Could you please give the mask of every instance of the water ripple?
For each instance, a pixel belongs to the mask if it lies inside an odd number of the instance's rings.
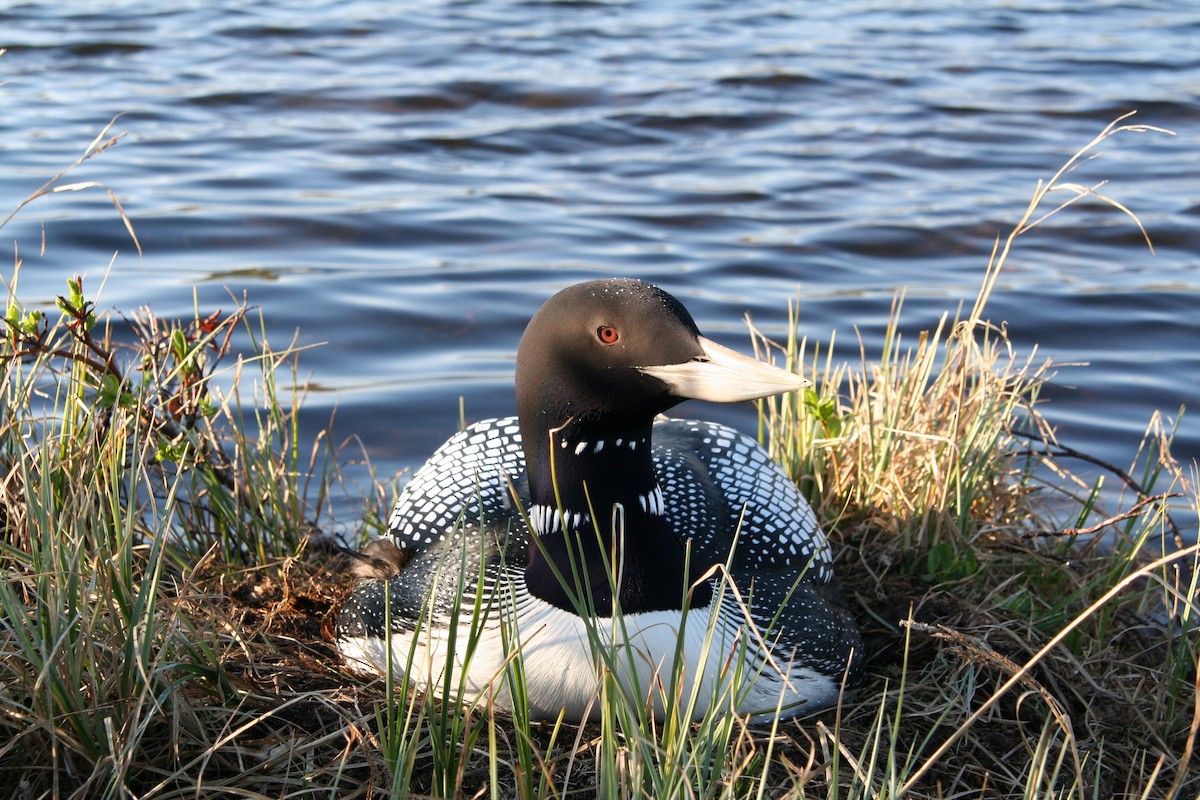
[[[360,435],[384,469],[419,462],[459,417],[454,397],[466,396],[469,417],[512,412],[511,357],[528,315],[550,292],[572,281],[621,273],[655,279],[683,297],[703,327],[731,345],[745,345],[742,312],[781,333],[788,299],[800,296],[804,331],[818,338],[837,328],[845,358],[876,352],[894,294],[906,289],[907,339],[974,295],[993,244],[1018,218],[1033,187],[1116,116],[1137,109],[1136,121],[1179,130],[1179,137],[1129,136],[1071,175],[1136,209],[1155,243],[1153,256],[1127,216],[1087,201],[1021,239],[991,305],[1022,347],[1092,367],[1065,369],[1047,410],[1074,446],[1120,462],[1153,410],[1195,401],[1200,382],[1196,240],[1200,7],[1183,0],[1148,5],[1120,0],[1075,5],[1048,0],[892,4],[860,0],[821,5],[691,0],[413,2],[402,11],[369,0],[239,3],[109,2],[88,5],[29,3],[2,8],[0,208],[6,211],[73,160],[112,117],[129,136],[71,177],[112,186],[133,219],[146,254],[140,261],[103,190],[41,200],[3,230],[22,257],[21,294],[50,303],[67,275],[83,270],[95,286],[117,252],[102,302],[127,311],[147,304],[166,315],[222,305],[244,292],[263,308],[272,340],[318,344],[303,362],[318,383],[307,424],[324,424],[335,402],[343,431]],[[1185,458],[1200,457],[1200,425],[1185,417],[1176,446]],[[745,408],[702,411],[746,424]]]

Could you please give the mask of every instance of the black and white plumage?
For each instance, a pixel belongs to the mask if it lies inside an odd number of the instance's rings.
[[[858,679],[862,661],[859,632],[836,596],[829,543],[794,484],[754,440],[720,423],[654,419],[685,398],[734,402],[801,388],[799,377],[728,350],[702,337],[684,307],[662,290],[639,281],[616,279],[571,286],[548,301],[529,324],[517,355],[518,416],[479,422],[450,438],[412,478],[392,514],[389,537],[368,547],[383,572],[368,571],[340,613],[338,645],[350,665],[383,673],[389,661],[413,683],[509,706],[506,666],[518,650],[532,715],[580,719],[595,714],[599,669],[609,667],[627,689],[661,712],[676,653],[683,658],[679,694],[696,699],[691,714],[698,718],[716,701],[740,712],[790,715],[827,706]],[[378,558],[381,549],[398,550],[394,559]]]

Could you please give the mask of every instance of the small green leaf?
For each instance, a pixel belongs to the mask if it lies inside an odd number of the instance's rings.
[[[160,463],[165,462],[170,462],[177,463],[183,460],[185,449],[184,443],[164,443],[157,444],[155,455],[155,460]]]
[[[76,309],[82,308],[84,301],[82,290],[82,277],[76,276],[68,280],[69,294],[69,301],[72,307]]]
[[[189,353],[189,346],[185,335],[182,330],[177,329],[172,332],[171,339],[171,350],[177,361],[181,362],[185,360]]]
[[[25,332],[31,334],[36,334],[39,327],[44,318],[43,311],[34,310],[27,313],[24,318],[19,324],[20,328]]]
[[[127,407],[133,404],[135,397],[123,389],[123,381],[111,373],[105,373],[102,377],[96,400],[98,404],[105,408],[111,408],[116,405]]]
[[[930,547],[926,557],[926,580],[937,583],[959,580],[973,576],[979,569],[978,558],[970,548],[963,548],[960,552],[949,542],[941,542]]]
[[[821,398],[813,388],[807,388],[804,395],[804,404],[809,413],[816,417],[822,424],[828,434],[835,437],[840,435],[843,427],[843,418],[837,414],[837,401],[835,397]]]

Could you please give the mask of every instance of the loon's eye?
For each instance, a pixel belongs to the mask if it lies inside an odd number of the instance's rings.
[[[596,329],[597,338],[603,343],[607,345],[615,344],[619,340],[620,336],[619,331],[614,327],[606,325],[602,325]]]

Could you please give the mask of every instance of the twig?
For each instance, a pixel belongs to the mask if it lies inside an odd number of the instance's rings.
[[[1116,476],[1131,490],[1137,494],[1141,501],[1135,508],[1154,498],[1133,478],[1125,471],[1097,457],[1084,453],[1069,446],[1057,443],[1052,447],[1044,442],[1045,448],[1040,450],[1033,448],[1023,451],[1019,451],[1016,455],[1034,455],[1046,457],[1070,457],[1096,465]],[[1177,548],[1184,548],[1185,541],[1179,528],[1171,517],[1164,511],[1164,522],[1171,531]],[[1013,431],[1014,435],[1033,440],[1037,438],[1035,434]],[[1173,494],[1165,494],[1162,498],[1177,496]]]
[[[908,619],[899,622],[914,631],[922,633],[951,642],[964,652],[966,656],[977,663],[996,666],[1010,676],[1017,676],[1022,683],[1040,696],[1065,732],[1069,734],[1070,728],[1060,703],[1046,688],[1008,657],[996,651],[981,640],[941,624],[930,624]]]
[[[94,372],[101,374],[108,372],[106,365],[82,354],[60,349],[49,350],[43,347],[20,350],[12,353],[0,355],[0,359],[20,359],[42,355],[56,357],[80,363],[86,366]]]
[[[1026,539],[1037,537],[1085,536],[1096,533],[1104,528],[1119,522],[1139,515],[1144,507],[1152,503],[1164,501],[1169,498],[1184,496],[1178,492],[1165,492],[1157,495],[1144,497],[1129,509],[1093,525],[1082,528],[1070,528],[1059,530],[1046,530],[1029,532],[1022,534],[1021,538]]]

